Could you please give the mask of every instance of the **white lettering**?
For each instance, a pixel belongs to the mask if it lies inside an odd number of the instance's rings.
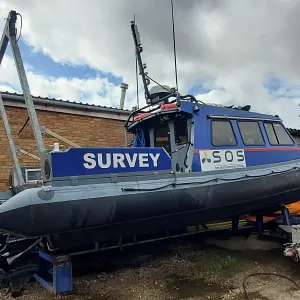
[[[86,169],[92,169],[96,167],[96,161],[93,159],[95,159],[95,155],[92,153],[86,153],[83,158],[85,159],[83,160],[87,162],[83,164]]]
[[[139,155],[139,167],[149,167],[148,156],[148,154],[146,153],[142,153],[140,154]]]
[[[127,160],[130,167],[134,167],[136,163],[137,158],[137,154],[135,153],[134,153],[132,158],[131,158],[129,153],[125,153],[125,156]]]
[[[120,153],[113,153],[113,164],[114,168],[118,168],[118,164],[121,166],[119,167],[126,168],[125,164],[124,163],[124,158],[125,160],[124,154]]]
[[[149,155],[153,162],[154,167],[157,167],[158,163],[158,160],[160,156],[160,153],[158,153],[154,155],[151,153],[149,153]]]
[[[102,153],[98,153],[98,164],[100,168],[109,168],[111,165],[111,155],[108,153],[106,153],[106,163],[103,162],[103,155]]]
[[[154,153],[132,153],[134,154],[126,153],[100,153],[96,154],[90,153],[85,153],[83,159],[84,157],[84,164],[83,164],[86,169],[94,169],[98,165],[102,169],[107,169],[113,166],[115,168],[125,168],[129,166],[130,168],[134,168],[138,162],[138,166],[144,168],[149,167],[150,163],[150,158],[154,167],[158,167],[158,161],[161,153],[152,154]],[[97,154],[97,159],[96,157]]]

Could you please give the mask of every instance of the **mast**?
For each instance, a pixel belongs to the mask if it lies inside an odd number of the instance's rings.
[[[146,64],[143,64],[141,56],[141,51],[142,53],[143,49],[140,39],[140,37],[137,25],[136,26],[135,21],[131,21],[131,29],[135,46],[136,57],[138,64],[140,75],[141,75],[144,87],[146,101],[147,103],[151,103],[150,97],[151,98],[148,87],[149,83],[150,85],[150,81],[147,76],[147,72],[145,72],[146,66]]]

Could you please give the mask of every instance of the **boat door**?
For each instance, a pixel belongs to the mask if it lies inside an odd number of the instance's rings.
[[[192,140],[192,123],[191,119],[184,117],[179,117],[161,123],[156,126],[153,130],[153,143],[150,144],[154,147],[163,147],[168,152],[171,157],[172,161],[172,169],[177,172],[189,172],[191,165],[191,161],[188,160],[190,151],[192,160],[191,138]]]

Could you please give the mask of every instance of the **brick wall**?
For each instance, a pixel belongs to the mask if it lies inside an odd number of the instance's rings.
[[[125,142],[124,121],[94,117],[75,115],[53,112],[37,110],[39,123],[54,132],[83,147],[125,147]],[[18,147],[29,152],[33,149],[32,153],[38,155],[31,126],[29,121],[22,132],[18,134],[27,119],[28,114],[26,109],[17,107],[5,106],[7,115],[9,120],[16,147]],[[2,120],[0,122],[0,191],[8,191],[9,187],[9,173],[10,169],[13,165],[11,154],[4,128]],[[26,155],[19,153],[18,157],[22,166],[32,166],[39,165],[39,161],[33,159]],[[44,133],[45,148],[49,149],[52,148],[54,142],[59,142],[62,148],[69,148],[69,146]],[[134,137],[128,135],[128,145]]]

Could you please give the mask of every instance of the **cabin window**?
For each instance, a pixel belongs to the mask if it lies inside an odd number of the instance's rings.
[[[243,141],[245,145],[251,145],[256,146],[263,145],[265,144],[259,125],[257,121],[241,121],[237,123],[240,130]]]
[[[163,124],[160,124],[160,127],[156,128],[154,131],[154,147],[161,147],[165,148],[167,152],[170,152],[170,138],[169,127],[167,123]]]
[[[186,119],[176,119],[174,123],[175,137],[175,141],[177,145],[184,144],[186,143],[188,139],[187,132],[187,123]]]
[[[272,124],[270,123],[264,123],[265,128],[266,130],[267,136],[271,145],[277,145],[279,144],[277,139],[275,131]]]
[[[281,123],[264,123],[265,127],[268,137],[269,141],[271,145],[279,145],[277,144],[284,145],[294,145],[294,143],[292,139],[286,131],[284,127]]]
[[[293,145],[294,143],[293,141],[286,131],[282,124],[278,123],[274,123],[273,126],[278,140],[279,144],[288,145]]]
[[[215,146],[232,146],[237,145],[236,137],[235,136],[230,121],[224,120],[213,120],[212,123],[212,144]]]

